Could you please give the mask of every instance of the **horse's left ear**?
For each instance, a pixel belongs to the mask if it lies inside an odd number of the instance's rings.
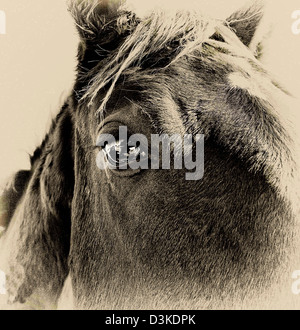
[[[79,72],[82,67],[85,72],[91,69],[102,59],[103,59],[118,47],[123,38],[128,34],[135,25],[135,15],[127,10],[125,9],[125,0],[69,0],[69,10],[74,19],[80,38],[80,43],[78,56],[79,64]]]
[[[256,0],[245,6],[239,10],[234,13],[226,20],[229,26],[236,34],[243,43],[246,46],[252,49],[256,53],[257,57],[260,57],[260,49],[262,40],[259,40],[256,36],[261,25],[263,20],[265,9],[265,5],[263,1]]]
[[[79,35],[84,42],[95,41],[103,38],[104,43],[104,38],[109,39],[109,32],[113,32],[111,28],[114,24],[116,28],[116,19],[119,15],[119,12],[124,1],[120,0],[69,0],[68,8],[75,21]]]

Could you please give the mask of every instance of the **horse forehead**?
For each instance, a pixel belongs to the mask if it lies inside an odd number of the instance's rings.
[[[119,107],[119,100],[121,99],[130,104],[126,107],[134,108],[137,113],[143,113],[153,118],[152,123],[159,127],[159,130],[169,134],[185,134],[187,130],[187,125],[192,125],[195,121],[195,115],[194,111],[187,112],[179,101],[182,95],[188,108],[197,111],[199,107],[197,102],[203,99],[210,99],[205,86],[201,87],[201,83],[204,84],[209,81],[212,88],[211,93],[221,92],[214,87],[220,87],[220,83],[230,88],[236,88],[260,99],[265,99],[265,95],[260,90],[260,84],[257,84],[257,78],[264,76],[252,65],[249,57],[243,56],[238,57],[215,50],[212,59],[201,61],[198,68],[185,58],[178,61],[169,67],[171,70],[163,70],[156,73],[149,74],[148,70],[140,72],[125,73],[122,83],[118,82],[113,91],[111,97],[106,106],[105,111],[101,114],[102,118],[109,116],[112,111]],[[141,103],[129,94],[125,93],[137,84],[147,91],[138,98],[144,98]],[[202,64],[209,68],[198,75],[197,70],[201,71]],[[214,74],[209,72],[213,65],[217,73]],[[138,120],[138,116],[133,116],[132,120]],[[205,54],[201,54],[202,59]],[[144,103],[144,99],[149,99]]]
[[[141,121],[142,117],[147,119],[149,123],[157,132],[169,134],[178,134],[183,135],[187,131],[183,119],[181,105],[176,96],[172,93],[169,85],[162,81],[160,82],[145,85],[145,90],[141,93],[137,92],[131,93],[127,93],[127,88],[131,89],[130,83],[127,85],[118,86],[114,91],[105,109],[100,112],[99,121],[98,125],[100,127],[108,121],[116,121],[116,122],[124,120],[124,123],[132,124],[132,126],[139,126],[135,123],[145,124],[145,121]],[[92,107],[92,111],[97,112],[99,103],[98,103]]]

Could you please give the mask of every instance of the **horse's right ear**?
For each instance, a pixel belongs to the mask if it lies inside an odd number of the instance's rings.
[[[264,8],[265,6],[263,1],[259,0],[251,1],[251,3],[246,5],[242,8],[235,12],[226,20],[231,28],[232,28],[241,41],[247,46],[250,45],[255,35],[264,15]]]
[[[125,10],[124,4],[124,0],[69,0],[69,10],[75,21],[76,26],[81,40],[79,48],[79,53],[78,57],[80,64],[85,70],[93,67],[101,60],[118,47],[124,36],[128,35],[135,25],[135,15],[130,12]]]
[[[264,44],[269,36],[270,32],[270,26],[264,18],[265,16],[266,4],[264,0],[252,0],[247,4],[243,6],[243,7],[232,14],[226,21],[228,25],[235,33],[244,45],[250,48],[254,53],[257,58],[261,58],[263,55],[263,48]]]

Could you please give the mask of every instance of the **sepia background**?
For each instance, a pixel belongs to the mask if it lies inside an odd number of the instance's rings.
[[[78,39],[72,20],[67,10],[66,1],[62,0],[0,0],[0,9],[6,13],[6,35],[0,35],[0,186],[2,186],[9,176],[16,170],[29,168],[29,155],[38,146],[50,125],[52,119],[70,90],[74,79],[75,60]],[[300,0],[273,1],[268,0],[266,10],[266,22],[272,22],[273,32],[265,48],[266,54],[264,61],[270,69],[289,90],[296,96],[300,96],[300,35],[293,35],[291,28],[293,23],[292,14],[295,10],[300,10]],[[158,4],[162,4],[168,8],[192,6],[199,6],[210,15],[219,18],[225,18],[244,3],[249,1],[239,0],[199,0],[195,1],[161,0],[129,0],[141,13],[147,11],[148,7]]]

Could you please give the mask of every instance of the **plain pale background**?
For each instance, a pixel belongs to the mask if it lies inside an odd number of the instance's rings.
[[[74,79],[75,59],[78,40],[74,25],[67,10],[66,2],[62,0],[0,0],[0,9],[6,13],[6,35],[0,35],[0,153],[1,157],[0,166],[0,186],[16,170],[29,168],[29,156],[41,142],[50,125],[52,119],[58,111],[60,106],[72,87]],[[293,35],[291,28],[293,21],[291,15],[296,10],[300,10],[300,0],[292,0],[280,1],[268,1],[267,10],[267,18],[273,22],[273,33],[268,44],[265,62],[294,95],[299,96],[300,79],[300,35]],[[242,0],[168,1],[164,0],[130,0],[140,12],[157,3],[162,3],[168,8],[176,6],[185,7],[189,5],[200,5],[208,14],[217,18],[224,18],[228,16],[246,1]]]

